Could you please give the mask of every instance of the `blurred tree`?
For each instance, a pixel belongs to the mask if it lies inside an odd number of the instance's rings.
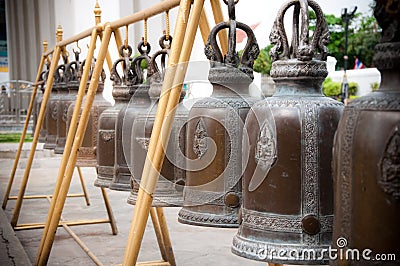
[[[254,62],[254,64],[253,68],[255,72],[259,72],[260,73],[269,75],[271,69],[272,63],[269,52],[273,45],[269,45],[260,50],[260,53],[257,58]]]
[[[354,66],[355,55],[367,67],[373,67],[372,59],[374,54],[374,47],[379,42],[381,34],[381,30],[372,14],[372,3],[371,6],[371,15],[357,13],[349,26],[348,68],[348,69],[352,69]],[[331,14],[324,14],[326,19],[330,33],[330,43],[328,44],[329,54],[337,59],[337,69],[343,69],[343,61],[345,41],[345,25],[341,18]],[[310,11],[310,20],[311,30],[315,30],[316,16],[314,11]]]

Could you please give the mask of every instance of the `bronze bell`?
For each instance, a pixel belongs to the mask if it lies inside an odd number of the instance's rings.
[[[145,46],[143,40],[137,46],[140,55],[133,59],[131,63],[132,75],[133,73],[132,82],[130,88],[130,93],[132,96],[130,102],[119,112],[116,125],[115,132],[116,135],[114,176],[109,188],[114,190],[127,191],[131,190],[130,180],[131,178],[131,172],[128,166],[127,162],[130,161],[131,133],[133,123],[138,113],[148,108],[150,104],[150,100],[148,94],[149,85],[148,84],[148,79],[146,80],[146,84],[143,84],[144,80],[144,73],[141,66],[143,61],[148,65],[150,61],[149,55],[151,48],[148,42]]]
[[[112,94],[115,100],[115,105],[107,109],[100,115],[99,124],[97,150],[97,178],[95,182],[95,186],[109,188],[114,176],[115,154],[115,129],[118,117],[118,115],[124,108],[128,104],[131,97],[130,91],[133,75],[130,66],[133,59],[131,58],[132,50],[130,46],[125,47],[121,46],[119,50],[121,56],[122,57],[115,61],[111,70],[110,78],[113,82],[113,89]],[[123,73],[122,77],[119,75],[117,67],[122,64]]]
[[[81,146],[78,151],[76,166],[81,167],[96,167],[97,163],[96,156],[97,139],[98,123],[99,117],[104,110],[111,106],[110,102],[105,100],[102,94],[104,87],[105,74],[104,70],[103,70],[99,79],[97,90],[94,99],[90,112],[88,122]],[[67,117],[68,117],[67,124],[67,129],[68,131],[72,117],[75,106],[75,102],[69,106]],[[95,60],[93,59],[90,65],[89,77],[86,86],[86,91],[88,90],[93,69]],[[83,69],[87,60],[84,60],[81,65],[78,75],[79,77],[83,73]],[[82,112],[85,103],[86,95],[83,99],[81,111]]]
[[[400,265],[399,243],[400,235],[400,90],[400,3],[390,5],[388,1],[377,0],[373,13],[382,29],[382,38],[375,48],[374,63],[381,73],[381,81],[380,88],[376,91],[352,101],[345,107],[344,112],[339,124],[334,147],[334,166],[335,204],[332,248],[336,250],[336,259],[332,258],[331,265],[385,265],[389,266]],[[355,257],[358,253],[359,259]]]
[[[128,199],[128,203],[135,206],[148,147],[162,88],[162,84],[165,71],[166,57],[169,54],[172,38],[168,38],[169,44],[164,44],[167,40],[166,36],[162,36],[159,42],[162,49],[154,54],[151,59],[148,70],[148,74],[150,81],[150,87],[148,93],[151,99],[151,103],[148,109],[143,110],[137,115],[132,128],[131,151],[131,157],[130,164],[132,167],[132,188],[131,193]],[[175,113],[174,122],[168,147],[166,153],[167,155],[163,163],[160,176],[153,197],[153,207],[183,206],[183,188],[185,184],[185,162],[186,158],[183,155],[185,151],[185,142],[186,128],[185,124],[187,121],[188,111],[182,102],[185,94],[183,90],[181,96],[181,100],[176,109]],[[157,58],[161,58],[161,64],[162,68],[160,71],[156,62]]]
[[[329,254],[322,251],[329,248],[332,238],[333,214],[332,171],[331,167],[333,139],[343,107],[341,103],[322,95],[322,83],[328,73],[326,68],[327,44],[329,40],[329,33],[324,16],[318,4],[312,0],[287,1],[279,11],[270,36],[270,41],[274,46],[271,50],[272,65],[271,76],[275,80],[276,90],[275,94],[255,104],[245,120],[246,134],[243,139],[243,156],[248,159],[243,178],[243,202],[240,216],[238,233],[233,240],[232,252],[245,258],[276,263],[295,264],[327,264]],[[293,28],[293,40],[290,48],[283,25],[285,12],[294,5]],[[317,22],[313,37],[309,37],[308,20],[309,6],[316,12]]]
[[[210,62],[209,80],[213,86],[213,92],[211,96],[197,101],[190,110],[187,127],[186,153],[188,158],[186,177],[186,185],[184,189],[184,206],[179,213],[179,222],[188,224],[221,227],[238,227],[238,211],[241,204],[241,177],[242,173],[241,148],[242,132],[245,118],[252,104],[258,99],[249,97],[249,86],[253,78],[253,64],[260,51],[254,35],[250,27],[242,23],[235,21],[235,0],[228,2],[230,20],[216,25],[211,31],[205,47],[205,53]],[[216,39],[217,32],[229,27],[229,43],[228,52],[224,57],[220,51]],[[236,35],[236,28],[243,30],[248,37],[246,46],[240,59],[235,47]]]
[[[46,123],[47,132],[44,146],[42,147],[45,149],[55,149],[56,145],[57,131],[57,125],[59,106],[59,90],[65,89],[66,83],[64,82],[64,78],[65,68],[66,64],[62,64],[57,67],[54,76],[54,81],[51,92],[46,109],[45,123]],[[63,59],[66,61],[66,58]]]
[[[63,86],[59,90],[59,109],[57,123],[57,134],[56,143],[55,154],[63,154],[64,148],[66,141],[67,130],[66,125],[68,117],[68,109],[71,104],[76,101],[77,92],[79,88],[79,83],[77,75],[79,70],[80,65],[79,58],[79,53],[75,51],[75,61],[68,63],[65,68],[64,78],[64,82]]]

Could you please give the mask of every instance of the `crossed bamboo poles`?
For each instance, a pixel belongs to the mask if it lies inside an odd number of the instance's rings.
[[[33,158],[36,148],[46,106],[54,80],[53,76],[61,53],[65,46],[74,42],[90,36],[90,44],[86,60],[92,60],[97,37],[101,38],[101,44],[86,97],[85,105],[77,124],[90,68],[85,66],[81,81],[62,160],[41,241],[35,265],[46,265],[53,245],[56,230],[60,223],[62,210],[64,206],[77,158],[77,152],[82,143],[95,93],[104,62],[106,58],[109,66],[111,62],[108,52],[108,46],[113,32],[118,48],[123,42],[118,28],[144,20],[180,5],[174,35],[174,41],[172,45],[158,108],[151,137],[131,226],[124,256],[123,265],[131,266],[136,263],[149,213],[152,219],[164,261],[144,264],[149,265],[175,265],[175,261],[170,243],[169,237],[162,208],[151,208],[155,188],[164,157],[164,148],[168,142],[175,113],[175,108],[178,103],[197,28],[200,27],[204,41],[206,40],[210,30],[203,7],[205,0],[196,0],[191,8],[192,0],[167,0],[125,18],[102,24],[99,19],[100,16],[96,16],[96,26],[65,40],[58,42],[54,50],[43,54],[39,67],[38,74],[43,67],[45,58],[52,52],[53,54],[44,96],[32,144],[32,148],[25,172],[11,223],[14,227],[17,222]],[[222,22],[223,18],[219,0],[210,0],[216,23]],[[226,31],[219,34],[222,51],[224,54],[228,48]],[[37,84],[34,89],[30,105],[31,106],[37,91]],[[154,223],[157,215],[158,223]],[[102,188],[103,195],[106,195],[104,189]],[[23,140],[21,136],[20,147]]]

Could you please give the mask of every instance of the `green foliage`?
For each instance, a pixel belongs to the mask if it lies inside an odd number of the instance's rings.
[[[381,36],[381,30],[371,12],[371,14],[356,13],[354,18],[351,21],[349,25],[348,38],[348,69],[352,69],[354,65],[355,56],[359,58],[367,67],[372,67],[373,65],[372,59],[374,54],[374,48]],[[329,55],[335,57],[337,60],[337,68],[344,68],[345,36],[345,24],[340,17],[330,14],[324,14],[330,33],[330,42],[327,46],[329,50]],[[310,10],[310,20],[311,30],[315,30],[316,20],[316,16],[314,12]]]
[[[1,133],[0,136],[0,143],[17,143],[19,142],[21,137],[21,133]],[[24,141],[25,142],[32,142],[32,137],[30,134],[26,134]]]
[[[370,86],[372,90],[373,91],[377,91],[380,85],[378,82],[374,82],[370,84]]]
[[[335,82],[330,78],[328,78],[324,80],[323,85],[323,92],[325,96],[329,96],[330,97],[335,96],[339,96],[341,93],[341,83],[339,82]]]
[[[342,83],[340,82],[335,82],[330,78],[326,78],[323,83],[323,91],[324,95],[331,97],[339,97],[341,94]],[[355,82],[349,82],[349,95],[352,96],[356,95],[356,94],[358,90],[358,84]]]
[[[254,64],[253,68],[255,72],[258,72],[264,74],[270,74],[272,63],[269,52],[273,45],[269,45],[260,50],[260,53],[254,63]]]

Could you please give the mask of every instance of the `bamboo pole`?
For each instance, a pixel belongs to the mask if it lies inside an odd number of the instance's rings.
[[[90,201],[88,195],[88,194],[85,183],[83,177],[80,167],[77,167],[77,169],[78,175],[80,180],[83,193],[86,203],[87,206],[90,206]],[[51,202],[50,203],[51,205]]]
[[[11,225],[14,227],[17,225],[23,201],[30,172],[32,163],[36,150],[38,140],[40,132],[40,130],[35,130],[34,139],[32,144],[32,148],[28,160],[27,166],[25,170],[23,179],[22,179],[18,196],[13,214],[11,221]],[[51,64],[52,64],[49,72],[49,75],[46,86],[46,90],[44,94],[38,119],[37,124],[38,128],[40,129],[42,125],[46,111],[47,104],[51,93],[54,79],[54,73],[57,67],[58,61],[61,53],[66,52],[65,47],[60,47],[60,53],[57,57],[53,56]],[[61,26],[62,25],[58,25],[56,31],[56,41],[61,41],[63,37],[63,30]],[[37,134],[38,138],[36,140],[35,137]],[[51,72],[51,68],[53,68],[53,72]]]
[[[174,33],[174,40],[172,44],[170,55],[168,61],[168,66],[166,76],[163,85],[163,97],[160,97],[159,105],[157,109],[156,117],[164,117],[164,111],[168,101],[169,89],[171,85],[174,74],[176,68],[172,67],[178,63],[179,58],[180,48],[182,45],[186,30],[187,22],[189,17],[191,1],[189,0],[181,0],[177,20]],[[138,226],[144,227],[146,223],[150,210],[152,199],[149,195],[143,200],[143,193],[140,193],[141,190],[139,189],[138,201],[145,201],[145,203],[140,205],[136,204],[135,208],[128,240],[124,256],[124,265],[132,265],[136,263],[141,240],[143,238],[144,230],[139,231],[139,236],[135,235],[137,234],[135,226],[138,222],[142,223]],[[155,124],[153,126],[153,134],[157,133],[161,127],[160,121],[156,119]],[[150,157],[150,149],[147,154],[147,157]],[[154,150],[153,146],[151,150]]]
[[[83,72],[81,79],[77,97],[75,101],[75,106],[74,111],[72,116],[65,146],[60,166],[56,183],[54,190],[53,198],[49,210],[46,222],[46,226],[42,236],[41,243],[38,252],[37,258],[39,258],[43,248],[44,240],[48,232],[48,227],[51,220],[53,216],[54,209],[58,196],[69,158],[71,154],[71,150],[76,130],[82,103],[85,92],[86,87],[90,69],[90,64],[86,64],[86,67],[84,67]],[[94,56],[94,52],[96,44],[97,35],[98,35],[97,29],[93,29],[90,42],[88,53],[86,58],[86,62],[90,62]]]
[[[216,24],[225,21],[222,11],[221,7],[220,0],[210,0],[212,9],[214,16],[215,25]],[[227,31],[226,29],[219,31],[218,35],[220,43],[222,54],[226,54],[228,50],[228,36]]]
[[[203,7],[203,9],[200,18],[199,26],[203,42],[206,44],[208,37],[210,33],[210,26],[208,21],[206,12],[205,11]]]
[[[116,223],[111,206],[107,193],[104,187],[99,188],[101,189],[102,194],[106,209],[108,217],[109,217],[110,224],[113,236],[118,234],[118,230],[116,224]]]
[[[172,69],[176,71],[167,71],[165,80],[163,84],[163,91],[157,113],[150,141],[149,151],[147,155],[141,181],[140,187],[129,236],[125,252],[123,266],[132,266],[136,263],[149,211],[152,201],[152,195],[155,189],[157,182],[159,173],[164,156],[164,151],[161,145],[168,142],[169,132],[161,132],[165,127],[169,129],[174,117],[174,111],[170,112],[169,106],[172,105],[175,107],[179,100],[182,84],[175,86],[178,94],[171,91],[172,95],[165,96],[169,94],[169,90],[174,83],[171,84],[171,80],[178,76],[185,76],[186,68],[181,65]],[[204,0],[199,0],[194,2],[194,7],[187,26],[188,30],[184,34],[184,40],[183,45],[172,46],[171,51],[171,55],[169,59],[169,65],[172,65],[170,61],[180,54],[178,63],[186,63],[189,59],[194,40],[199,23],[200,17],[204,4]],[[181,1],[181,7],[179,11],[177,26],[185,26],[185,22],[183,14],[189,10],[185,5],[185,1]],[[163,109],[162,102],[167,102],[167,108]],[[179,54],[179,47],[183,48]]]
[[[167,260],[170,264],[171,266],[175,266],[176,264],[174,255],[170,238],[166,221],[165,216],[163,210],[163,208],[157,206],[156,211],[161,231],[167,258]]]
[[[97,90],[98,83],[103,67],[103,66],[108,49],[108,45],[111,37],[112,30],[109,24],[107,22],[101,43],[99,54],[96,61],[86,98],[85,105],[81,115],[71,152],[68,162],[68,166],[58,195],[53,214],[53,216],[48,227],[48,232],[44,240],[43,249],[37,261],[37,265],[46,265],[48,260],[56,231],[59,222],[70,184],[75,164],[76,164],[78,150],[82,144],[84,132],[85,132],[88,121],[90,109],[91,109],[95,94]],[[89,68],[89,63],[86,67]]]
[[[24,141],[29,124],[30,118],[35,101],[35,99],[37,92],[38,83],[42,72],[43,66],[44,68],[45,57],[42,55],[39,66],[34,87],[32,93],[29,106],[28,109],[26,118],[21,136],[18,147],[13,166],[12,172],[11,172],[9,180],[5,194],[2,205],[2,208],[5,209],[10,196],[11,189],[15,178],[16,169],[17,169],[19,161],[23,146]],[[35,131],[40,131],[41,128],[36,127]],[[45,46],[45,42],[43,42],[43,46]],[[46,48],[47,46],[47,41],[46,43]]]
[[[25,192],[29,176],[39,137],[40,129],[42,126],[46,109],[47,102],[48,102],[52,87],[54,78],[54,75],[60,55],[61,51],[60,47],[57,47],[54,52],[50,68],[48,79],[46,85],[46,89],[44,93],[42,102],[36,126],[38,128],[35,131],[29,156],[22,180],[16,203],[11,221],[11,226],[15,227],[18,221],[23,199]]]
[[[157,241],[161,255],[163,261],[168,261],[168,258],[166,253],[166,249],[162,234],[161,230],[162,230],[158,219],[157,217],[156,208],[154,207],[153,206],[150,210],[150,215],[155,233]]]
[[[179,5],[180,1],[181,0],[166,0],[154,5],[153,6],[125,17],[112,22],[110,22],[110,25],[113,30],[136,22],[141,21],[156,15],[162,13],[175,7]]]
[[[116,29],[112,32],[114,33],[114,37],[116,42],[117,49],[119,49],[123,43],[123,42],[120,30],[118,29]]]

